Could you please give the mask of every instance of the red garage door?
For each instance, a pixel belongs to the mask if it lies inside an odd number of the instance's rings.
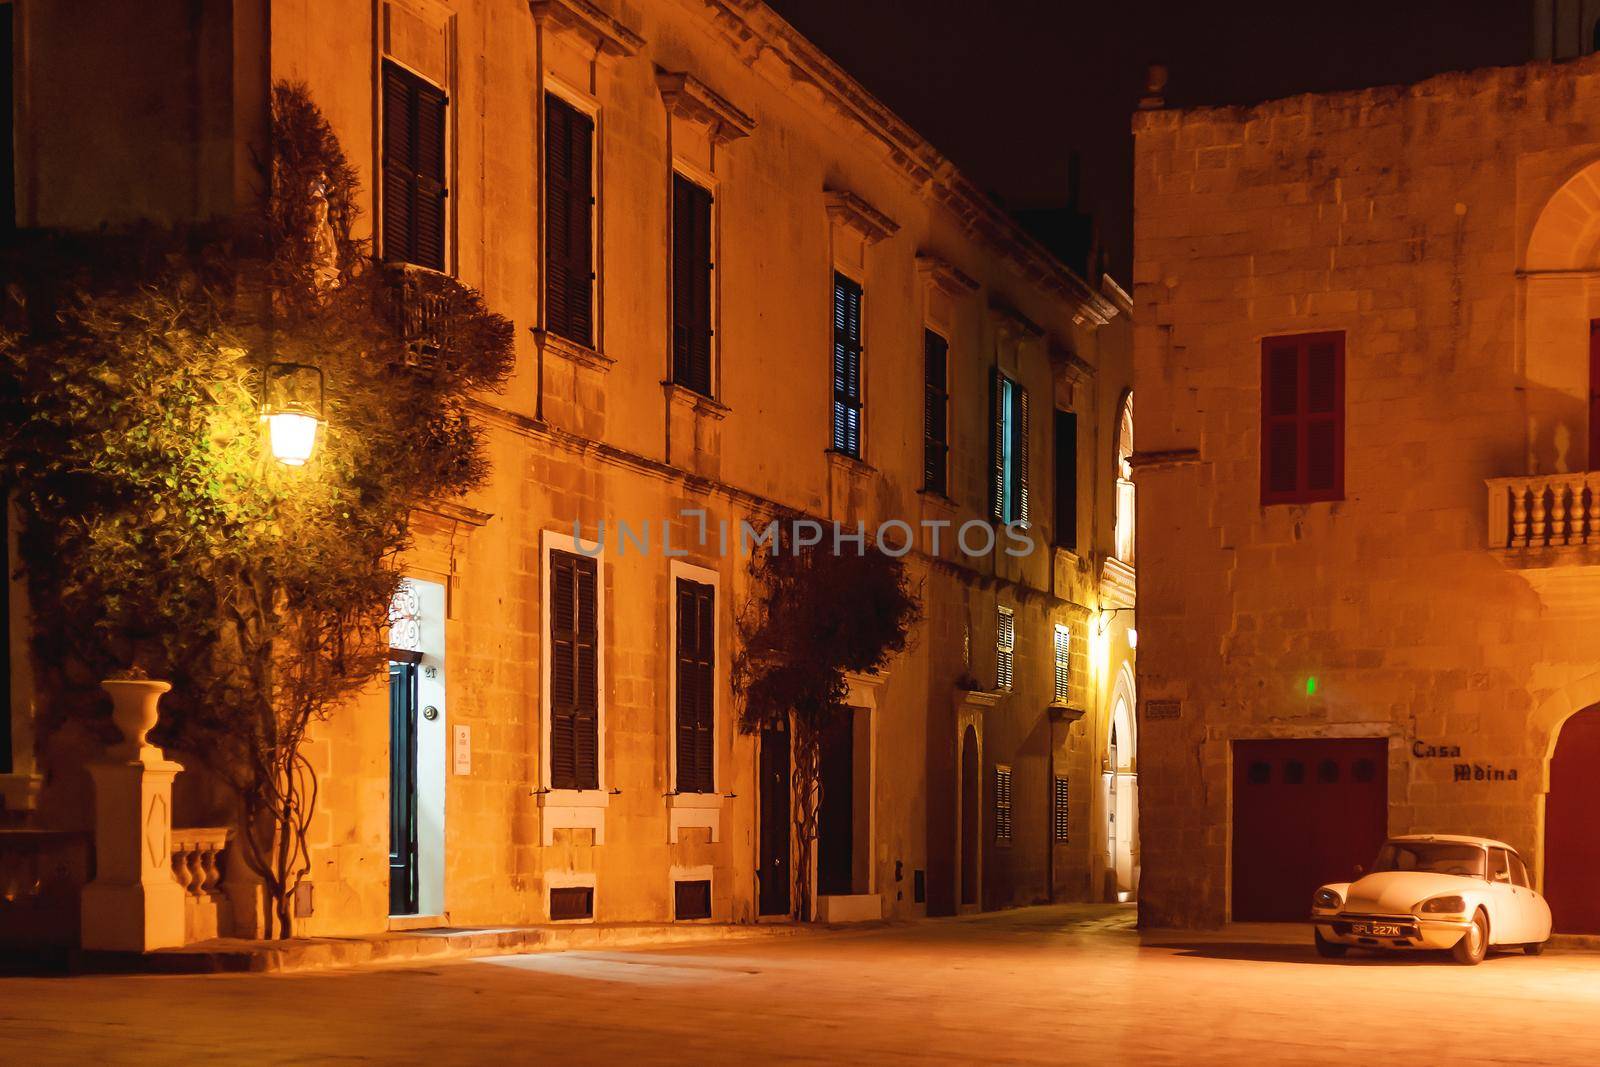
[[[1233,742],[1232,918],[1237,921],[1290,921],[1306,919],[1315,888],[1326,882],[1350,880],[1357,865],[1370,866],[1387,834],[1387,739],[1290,739]]]
[[[1600,807],[1600,708],[1592,707],[1576,713],[1561,726],[1551,764],[1546,816],[1544,891],[1551,908],[1554,928],[1559,933],[1600,934],[1600,827],[1595,820]]]

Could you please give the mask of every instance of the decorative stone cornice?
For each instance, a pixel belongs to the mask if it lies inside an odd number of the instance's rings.
[[[644,38],[587,0],[530,0],[530,9],[536,21],[542,21],[557,31],[574,33],[586,41],[600,53],[613,58],[634,56],[645,44]]]
[[[656,82],[669,114],[708,125],[714,142],[721,144],[748,136],[757,125],[754,119],[690,74],[680,71],[668,71],[657,67]]]
[[[1103,560],[1100,578],[1100,596],[1103,602],[1109,602],[1102,610],[1113,610],[1121,608],[1130,608],[1136,605],[1136,570],[1128,564],[1111,556]]]
[[[1135,472],[1148,469],[1173,467],[1199,463],[1200,455],[1198,448],[1179,448],[1175,449],[1135,452],[1129,459],[1129,465]]]
[[[998,252],[1018,276],[1073,304],[1084,320],[1103,326],[1118,314],[1117,306],[1048,252],[927,141],[760,0],[681,0],[684,6],[701,13],[747,65],[785,91],[843,117],[879,144],[891,165],[927,199],[949,209],[967,235]]]
[[[978,282],[946,260],[930,252],[917,252],[915,259],[916,268],[925,283],[952,297],[958,298],[975,292],[979,286]]]
[[[1046,330],[1014,308],[996,301],[989,306],[996,319],[997,327],[1002,335],[1017,340],[1041,340],[1046,334]]]
[[[1052,366],[1068,380],[1074,383],[1088,383],[1095,377],[1096,369],[1061,343],[1052,342],[1049,347],[1049,357]]]
[[[899,224],[857,195],[848,191],[831,189],[824,192],[826,207],[829,218],[858,232],[869,245],[899,232]]]

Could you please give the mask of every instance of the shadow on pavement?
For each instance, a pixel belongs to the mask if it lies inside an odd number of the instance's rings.
[[[1252,942],[1225,942],[1221,941],[1189,942],[1148,941],[1143,947],[1170,951],[1181,957],[1295,964],[1319,966],[1404,965],[1408,966],[1445,964],[1450,962],[1445,953],[1419,952],[1370,953],[1354,952],[1342,959],[1329,959],[1318,956],[1313,945]]]

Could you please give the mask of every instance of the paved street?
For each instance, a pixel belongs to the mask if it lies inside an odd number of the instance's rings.
[[[932,922],[859,932],[737,941],[656,951],[563,953],[314,975],[0,979],[0,1043],[10,1064],[374,1061],[420,1063],[914,1062],[1195,1063],[1594,1063],[1600,1060],[1600,953],[1551,951],[1541,958],[1496,955],[1478,968],[1462,968],[1439,958],[1318,960],[1301,930],[1255,927],[1202,936],[1135,933],[1130,908],[1032,908],[977,920]]]

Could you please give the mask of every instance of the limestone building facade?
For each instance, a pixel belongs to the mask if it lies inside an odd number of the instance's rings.
[[[717,535],[789,510],[850,527],[905,523],[926,615],[907,654],[851,688],[854,717],[825,758],[817,911],[822,918],[893,917],[1132,893],[1137,881],[1129,300],[1110,278],[1083,279],[1026,236],[927,142],[761,3],[748,0],[251,0],[61,5],[11,2],[17,223],[29,227],[177,221],[241,210],[257,194],[252,159],[273,81],[304,82],[364,178],[363,222],[381,259],[458,275],[518,326],[518,366],[509,387],[476,407],[491,430],[492,486],[420,514],[396,616],[391,678],[323,728],[312,745],[323,791],[301,933],[341,935],[407,925],[780,917],[788,913],[787,738],[740,734],[727,677],[748,562]],[[37,824],[82,825],[86,782],[32,727],[23,589],[12,582],[9,816]],[[1029,551],[1015,558],[955,529],[1014,520]],[[179,821],[226,820],[179,775]]]
[[[1595,930],[1600,857],[1592,825],[1600,671],[1597,657],[1600,427],[1600,62],[1590,58],[1446,75],[1409,86],[1296,97],[1249,107],[1143,111],[1136,116],[1135,378],[1142,422],[1135,471],[1145,515],[1138,551],[1163,565],[1142,575],[1140,672],[1143,845],[1142,922],[1193,925],[1249,918],[1302,918],[1318,882],[1347,879],[1387,833],[1447,831],[1500,837],[1523,851],[1554,910],[1557,930]]]

